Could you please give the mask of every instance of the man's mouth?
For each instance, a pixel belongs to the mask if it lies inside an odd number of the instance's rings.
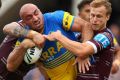
[[[39,25],[40,23],[40,21],[38,21],[33,24],[35,25]]]

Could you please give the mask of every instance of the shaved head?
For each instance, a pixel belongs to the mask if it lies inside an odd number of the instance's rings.
[[[28,4],[24,4],[21,8],[19,14],[21,18],[25,24],[31,27],[31,29],[41,32],[40,31],[44,30],[43,29],[43,23],[44,25],[43,15],[39,8],[35,5],[31,3],[26,3]]]
[[[34,8],[38,9],[39,8],[35,5],[31,3],[26,3],[28,4],[23,5],[20,10],[19,14],[22,19],[25,12],[26,13],[32,9],[33,8]]]

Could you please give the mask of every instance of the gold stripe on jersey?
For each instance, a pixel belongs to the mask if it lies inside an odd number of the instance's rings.
[[[63,28],[68,31],[69,30],[70,30],[72,23],[74,17],[67,12],[64,13],[63,22]]]
[[[72,58],[74,57],[74,55],[68,51],[67,50],[64,54],[57,58],[51,61],[46,63],[44,61],[43,63],[45,67],[51,69],[56,67],[66,62]]]
[[[47,69],[45,68],[47,73],[51,80],[76,80],[77,70],[76,69],[76,65],[73,66],[73,64],[75,60],[74,56],[73,58],[72,58],[68,61],[64,63],[59,66],[52,69]]]

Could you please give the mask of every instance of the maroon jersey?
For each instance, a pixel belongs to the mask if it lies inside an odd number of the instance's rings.
[[[86,74],[80,73],[78,73],[77,80],[108,80],[108,79],[110,72],[112,64],[113,58],[113,54],[115,51],[113,43],[113,36],[110,30],[108,29],[104,29],[103,31],[99,32],[97,32],[93,39],[93,40],[88,41],[88,44],[91,44],[93,46],[96,53],[92,56],[94,57],[94,62],[90,68],[90,70],[85,73]]]
[[[16,71],[17,72],[9,72],[6,67],[7,58],[11,51],[12,51],[17,40],[18,39],[11,36],[6,36],[1,45],[0,46],[0,80],[23,80],[23,77],[28,71],[29,70],[33,67],[30,67],[34,65],[30,65],[28,66],[24,61],[20,66]]]

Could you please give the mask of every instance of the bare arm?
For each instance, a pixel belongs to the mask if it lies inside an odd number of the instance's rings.
[[[119,69],[120,65],[120,46],[119,45],[115,46],[116,49],[115,56],[112,66],[111,72],[112,74],[116,73]]]
[[[23,36],[23,32],[25,35],[24,31],[25,33],[23,26],[17,23],[18,22],[13,22],[11,23],[10,23],[4,26],[3,31],[5,33],[12,36],[18,37]]]
[[[37,45],[40,47],[43,47],[43,42],[44,44],[45,38],[42,36],[43,35],[33,30],[28,30],[23,27],[16,22],[11,22],[13,23],[10,23],[4,26],[3,31],[5,33],[9,35],[11,35],[17,37],[21,37],[22,36],[29,39],[33,40],[36,44]]]
[[[31,38],[29,39],[33,38],[34,35],[39,34],[38,32],[31,30],[27,30],[22,26],[16,22],[11,22],[13,23],[10,23],[4,26],[3,31],[5,33],[9,35],[16,36],[14,37],[19,37],[23,36],[27,38]]]
[[[72,27],[72,31],[75,31],[83,33],[82,34],[82,41],[84,42],[90,40],[93,36],[93,31],[90,23],[78,17],[75,17],[74,22]]]
[[[36,45],[30,40],[29,39],[25,39],[20,45],[15,47],[13,51],[9,54],[7,61],[7,69],[10,71],[15,71],[19,66],[22,62],[26,51],[29,47],[32,47]]]
[[[74,41],[73,41],[69,39],[63,35],[62,35],[60,31],[56,31],[58,32],[54,32],[49,35],[50,36],[44,36],[48,39],[51,40],[55,40],[55,39],[59,41],[64,47],[76,55],[82,58],[87,57],[89,55],[93,54],[94,52],[94,47],[93,49],[92,45],[85,43],[81,43]]]

